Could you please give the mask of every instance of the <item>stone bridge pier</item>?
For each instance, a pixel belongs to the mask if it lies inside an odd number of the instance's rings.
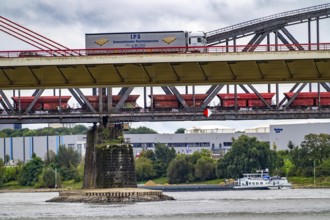
[[[131,145],[122,143],[122,134],[123,126],[122,122],[117,124],[111,124],[106,127],[94,125],[92,129],[87,132],[87,143],[85,159],[85,169],[84,174],[83,189],[110,188],[136,188],[137,186],[134,162],[133,149]]]

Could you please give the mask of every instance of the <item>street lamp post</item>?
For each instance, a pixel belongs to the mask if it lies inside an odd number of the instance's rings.
[[[55,190],[57,187],[57,168],[55,168]]]
[[[317,176],[315,175],[316,171],[315,166],[315,159],[313,162],[313,167],[314,165],[313,169],[314,181],[314,188],[316,184],[315,178]]]

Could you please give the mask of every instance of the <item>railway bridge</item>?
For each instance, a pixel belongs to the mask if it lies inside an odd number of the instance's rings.
[[[0,98],[1,108],[0,123],[48,123],[99,122],[103,120],[114,122],[209,120],[289,119],[310,118],[330,118],[330,42],[320,42],[320,20],[328,18],[330,14],[330,3],[307,8],[299,9],[257,19],[206,33],[207,44],[200,53],[173,53],[167,48],[157,48],[158,53],[149,53],[150,48],[118,49],[100,49],[100,55],[92,55],[88,49],[70,49],[36,33],[4,17],[0,17],[1,31],[35,46],[38,50],[28,51],[0,51]],[[289,26],[307,23],[307,40],[303,43],[298,41],[290,31]],[[205,117],[202,111],[208,107],[214,113],[209,117]],[[237,44],[238,39],[249,39],[249,43],[242,45]],[[312,33],[317,36],[312,43]],[[315,23],[316,30],[312,30],[312,23]]]

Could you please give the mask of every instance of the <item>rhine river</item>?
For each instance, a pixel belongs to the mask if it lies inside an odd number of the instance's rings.
[[[172,196],[177,200],[173,201],[136,203],[126,204],[94,204],[72,203],[47,203],[45,201],[58,195],[58,193],[0,193],[0,219],[90,219],[94,220],[101,219],[172,219],[218,219],[227,220],[249,219],[253,220],[257,219],[278,220],[282,219],[299,220],[311,219],[315,220],[324,219],[330,219],[330,189],[293,189],[289,190],[243,191],[219,191],[197,192],[165,192],[165,194]]]

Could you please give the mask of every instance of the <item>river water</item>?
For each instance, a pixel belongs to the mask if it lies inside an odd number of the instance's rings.
[[[153,202],[123,204],[94,204],[72,203],[47,203],[45,201],[58,195],[58,193],[0,193],[0,219],[90,219],[94,220],[101,219],[172,219],[220,219],[225,220],[252,219],[263,219],[277,220],[281,219],[300,220],[311,219],[315,220],[324,219],[330,219],[330,189],[292,189],[290,190],[243,191],[220,191],[198,192],[166,192],[165,194],[172,196],[177,200],[173,201]]]

